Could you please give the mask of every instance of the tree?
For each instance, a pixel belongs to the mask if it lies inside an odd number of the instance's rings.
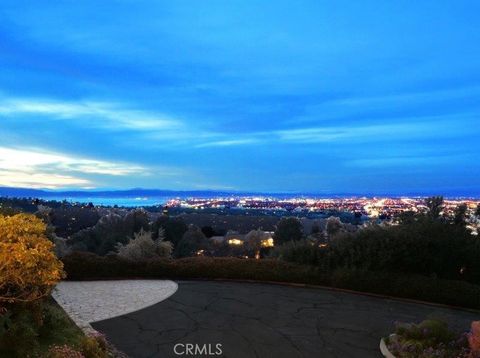
[[[441,213],[442,213],[444,201],[443,196],[433,196],[425,199],[425,206],[426,204],[428,210],[427,212],[427,216],[434,220],[440,219],[439,218]]]
[[[454,217],[454,224],[457,225],[464,226],[466,225],[467,211],[467,205],[464,203],[459,205],[455,208]]]
[[[251,230],[245,237],[245,244],[246,242],[248,248],[254,252],[255,256],[255,258],[259,258],[260,256],[260,251],[263,246],[263,241],[268,239],[269,237],[270,236],[263,231],[259,229],[257,230]]]
[[[154,222],[152,226],[153,237],[155,240],[158,229],[163,228],[165,233],[165,240],[172,242],[175,247],[179,242],[180,242],[188,228],[184,221],[180,218],[172,218],[165,215],[162,215]]]
[[[183,237],[175,248],[175,257],[187,257],[196,255],[199,251],[208,247],[208,242],[205,236],[202,232],[198,227],[194,225],[190,225],[188,229],[183,236]]]
[[[274,240],[276,244],[282,244],[289,241],[294,240],[299,240],[303,238],[303,228],[301,222],[297,218],[291,217],[286,218],[282,218],[277,224],[276,229],[274,235]]]
[[[118,253],[117,255],[131,261],[140,261],[158,257],[170,257],[172,252],[173,246],[170,242],[164,241],[164,235],[161,231],[157,239],[153,241],[151,232],[147,232],[142,229],[139,232],[134,234],[134,239],[132,239],[125,245],[118,243],[117,248]]]
[[[150,220],[147,212],[143,209],[135,209],[130,211],[126,214],[124,218],[124,222],[125,228],[129,231],[133,233],[140,232],[140,230],[148,231],[150,228]]]
[[[476,216],[479,217],[480,217],[480,202],[477,206],[475,213]]]
[[[329,239],[341,232],[344,228],[344,226],[341,221],[338,217],[330,216],[327,220],[326,227],[326,231]]]
[[[81,205],[69,205],[63,206],[53,209],[43,205],[38,205],[38,213],[47,219],[55,228],[55,233],[61,237],[68,237],[79,231],[95,225],[100,218],[100,216],[96,208],[92,208]]]
[[[55,256],[53,243],[45,236],[46,226],[39,218],[29,214],[19,214],[12,216],[0,216],[0,303],[30,302],[49,295],[56,283],[64,277],[63,264]]]
[[[404,225],[413,224],[416,220],[418,218],[417,214],[413,211],[412,210],[408,210],[408,211],[401,212],[396,218],[397,223]]]

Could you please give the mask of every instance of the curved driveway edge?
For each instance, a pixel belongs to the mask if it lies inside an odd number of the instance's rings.
[[[108,281],[62,281],[57,285],[52,293],[53,297],[78,326],[88,333],[94,331],[91,326],[90,323],[123,315],[146,308],[168,298],[177,291],[178,286],[175,282],[167,280],[110,280]]]
[[[445,319],[453,328],[467,330],[471,321],[480,318],[475,313],[419,304],[411,303],[315,288],[305,288],[253,283],[240,283],[209,281],[180,281],[177,293],[162,302],[131,314],[93,323],[93,327],[106,335],[113,344],[133,358],[152,357],[205,357],[209,355],[175,355],[174,348],[178,343],[177,352],[185,353],[187,344],[197,345],[201,350],[216,353],[217,344],[222,344],[222,357],[237,358],[264,357],[269,358],[330,357],[343,358],[381,357],[379,346],[380,338],[389,334],[392,330],[394,321],[419,321],[432,317]]]

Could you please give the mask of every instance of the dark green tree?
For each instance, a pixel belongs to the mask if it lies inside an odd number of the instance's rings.
[[[171,217],[165,215],[161,215],[152,225],[152,236],[155,240],[158,236],[158,229],[163,228],[164,232],[165,240],[172,242],[176,246],[182,239],[184,235],[188,228],[183,219],[179,218]]]
[[[455,208],[454,217],[454,224],[457,225],[465,226],[466,225],[467,213],[467,205],[464,203],[459,205]]]
[[[184,234],[182,238],[174,249],[174,256],[178,258],[185,257],[195,256],[201,250],[208,250],[208,240],[202,232],[198,227],[194,225],[190,225],[188,229]]]
[[[427,216],[434,220],[440,219],[439,218],[444,206],[444,201],[443,196],[433,196],[425,199],[425,204],[427,207]]]
[[[145,231],[150,231],[150,221],[149,217],[148,212],[142,209],[135,209],[128,212],[124,219],[124,224],[128,230],[133,233],[138,232],[142,229]]]
[[[297,218],[291,217],[286,217],[288,218],[283,218],[277,223],[276,228],[274,235],[274,239],[275,245],[280,245],[286,242],[294,240],[299,240],[303,238],[303,229],[302,224]]]

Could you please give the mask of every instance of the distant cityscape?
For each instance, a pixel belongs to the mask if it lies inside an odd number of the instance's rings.
[[[331,211],[348,212],[361,216],[366,216],[372,218],[391,218],[405,211],[421,212],[426,210],[424,199],[420,197],[410,198],[408,197],[396,198],[375,197],[371,198],[364,197],[358,198],[292,198],[280,199],[273,197],[227,197],[225,198],[201,198],[171,199],[165,204],[170,208],[211,209],[252,209],[299,213],[319,213]],[[445,199],[444,211],[444,215],[449,217],[452,216],[456,207],[461,204],[466,204],[469,211],[474,212],[480,203],[480,199],[469,199],[460,198],[456,199]]]

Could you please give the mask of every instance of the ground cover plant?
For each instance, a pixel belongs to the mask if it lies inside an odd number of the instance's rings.
[[[445,322],[437,320],[426,320],[418,324],[412,323],[396,323],[394,333],[385,339],[386,346],[393,355],[398,358],[429,358],[433,357],[440,358],[476,358],[480,357],[480,322],[476,321],[472,323],[470,332],[455,332],[449,329]]]

